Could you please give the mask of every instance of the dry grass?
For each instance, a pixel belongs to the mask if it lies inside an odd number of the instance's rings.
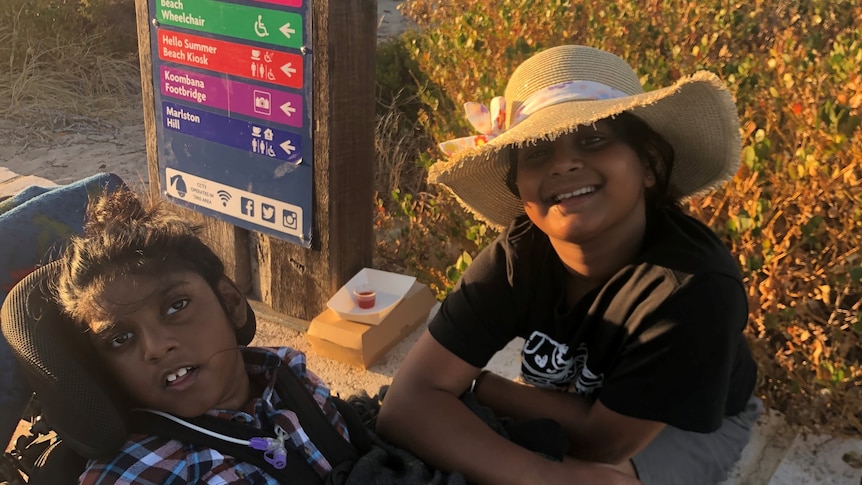
[[[375,268],[414,275],[427,284],[440,296],[451,283],[446,278],[445,267],[458,256],[460,250],[446,235],[463,239],[463,231],[458,226],[461,217],[446,217],[446,214],[459,213],[461,209],[451,200],[442,200],[426,183],[427,172],[419,156],[432,142],[420,128],[418,123],[412,122],[402,109],[416,101],[400,93],[389,102],[379,101],[375,135],[376,158],[375,163],[375,186],[377,210],[375,218],[376,244],[374,263]]]
[[[0,98],[8,101],[0,105],[0,117],[27,123],[39,123],[55,130],[77,127],[82,120],[112,119],[121,122],[141,118],[140,72],[137,59],[127,54],[113,53],[104,33],[83,33],[71,38],[58,32],[48,34],[40,29],[37,20],[27,15],[28,10],[10,1],[0,6],[0,76]]]
[[[425,190],[426,184],[425,180],[426,170],[418,163],[417,154],[422,152],[430,142],[424,134],[411,124],[404,112],[399,109],[400,105],[408,104],[409,101],[399,96],[389,103],[379,106],[375,132],[375,149],[376,153],[375,176],[375,188],[379,197],[391,203],[391,193],[396,190],[402,193],[415,194]]]

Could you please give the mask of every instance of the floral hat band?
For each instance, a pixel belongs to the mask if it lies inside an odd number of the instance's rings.
[[[448,156],[472,147],[483,145],[523,121],[536,112],[546,107],[566,102],[580,100],[586,101],[612,99],[630,96],[626,93],[596,81],[565,81],[547,87],[537,91],[526,99],[512,116],[510,124],[506,128],[507,112],[507,103],[503,96],[494,97],[490,104],[490,109],[481,103],[469,102],[464,104],[467,119],[480,134],[448,140],[439,144],[440,149]]]

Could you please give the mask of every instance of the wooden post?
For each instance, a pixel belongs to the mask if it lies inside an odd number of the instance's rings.
[[[205,237],[225,262],[229,275],[244,289],[270,306],[278,314],[306,322],[325,309],[325,303],[338,288],[363,267],[371,265],[373,245],[373,187],[375,104],[374,85],[377,5],[375,0],[311,0],[311,34],[313,117],[313,174],[312,247],[308,249],[260,233],[247,231],[224,222],[178,207],[184,214],[205,224]],[[147,0],[135,0],[136,7],[147,153],[151,195],[161,198],[159,168],[150,35],[151,26]]]
[[[326,301],[351,277],[363,267],[371,265],[373,238],[373,212],[374,119],[375,101],[374,83],[376,38],[376,0],[326,0],[313,2],[314,120],[314,180],[315,198],[312,251],[267,236],[269,256],[264,257],[254,254],[261,266],[270,265],[261,275],[269,274],[268,282],[261,277],[261,294],[270,298],[263,300],[279,312],[308,321],[324,309]]]

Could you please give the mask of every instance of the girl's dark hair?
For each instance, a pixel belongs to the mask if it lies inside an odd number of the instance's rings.
[[[64,252],[56,286],[58,302],[65,312],[78,322],[83,324],[88,311],[87,302],[93,302],[93,295],[100,292],[116,276],[128,274],[156,274],[166,271],[195,271],[214,289],[225,273],[222,261],[198,236],[199,227],[169,212],[162,202],[150,198],[144,201],[127,188],[121,188],[111,193],[102,195],[89,204],[83,236],[73,237]]]
[[[627,112],[623,112],[611,118],[606,119],[614,133],[621,138],[623,142],[634,150],[641,160],[645,162],[655,175],[656,181],[655,185],[647,191],[646,197],[648,205],[652,207],[678,207],[678,194],[671,193],[670,184],[670,175],[672,171],[675,156],[673,148],[665,138],[656,132],[645,122],[635,115]],[[516,182],[518,153],[517,149],[508,148],[509,165],[505,182],[510,191],[516,196],[520,197]]]

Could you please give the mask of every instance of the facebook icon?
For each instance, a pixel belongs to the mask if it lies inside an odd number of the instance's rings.
[[[250,217],[254,217],[254,202],[251,198],[241,197],[240,206],[242,214]]]

